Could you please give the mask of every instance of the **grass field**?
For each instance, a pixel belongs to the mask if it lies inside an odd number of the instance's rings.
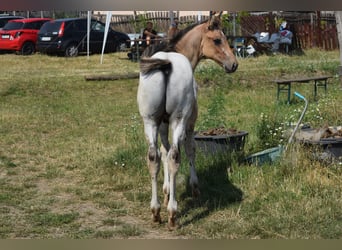
[[[84,76],[132,73],[139,72],[138,64],[128,61],[124,53],[106,54],[102,65],[99,55],[85,56],[74,58],[52,57],[38,54],[24,57],[11,54],[1,54],[0,85],[0,238],[6,239],[25,238],[62,238],[85,239],[101,238],[210,239],[256,239],[260,238],[313,239],[342,239],[342,165],[338,162],[324,163],[312,157],[312,151],[297,144],[291,146],[279,162],[258,167],[240,163],[233,157],[208,158],[198,153],[197,166],[200,182],[201,196],[199,200],[193,200],[188,189],[188,168],[185,160],[177,177],[177,189],[180,229],[168,232],[166,225],[167,214],[164,206],[161,212],[163,223],[159,225],[152,224],[150,217],[150,179],[145,160],[146,148],[142,124],[136,104],[137,79],[110,81],[86,81]],[[197,130],[210,125],[221,125],[249,132],[244,154],[250,154],[287,141],[281,136],[287,124],[296,122],[304,105],[300,100],[295,100],[290,106],[285,104],[285,95],[278,104],[276,100],[276,87],[272,80],[282,76],[308,76],[326,74],[335,76],[339,61],[338,51],[327,52],[316,50],[310,50],[299,56],[276,55],[242,59],[236,73],[228,75],[212,61],[203,61],[196,69],[195,76],[199,85],[199,114]],[[318,103],[313,100],[313,87],[309,85],[295,85],[295,90],[306,96],[310,103],[309,108],[303,122],[317,128],[327,125],[342,125],[342,93],[338,79],[330,78],[327,95],[320,88]],[[163,179],[160,174],[160,188]]]

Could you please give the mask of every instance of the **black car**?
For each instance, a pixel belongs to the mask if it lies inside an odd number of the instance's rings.
[[[0,30],[6,25],[8,21],[18,19],[22,19],[25,17],[20,16],[16,16],[4,15],[0,15]]]
[[[38,37],[36,49],[41,53],[52,54],[61,54],[69,57],[72,56],[76,56],[81,52],[87,52],[87,26],[88,22],[86,18],[68,18],[66,19],[59,19],[48,22],[43,25],[38,33]],[[127,34],[115,31],[113,29],[109,28],[104,52],[115,52],[123,50],[130,47],[130,40]],[[105,31],[105,24],[92,18],[91,23],[89,43],[89,49],[91,53],[101,53]]]

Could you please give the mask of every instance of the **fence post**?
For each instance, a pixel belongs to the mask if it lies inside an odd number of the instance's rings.
[[[317,35],[316,39],[318,47],[321,48],[323,48],[322,36],[321,31],[321,12],[319,11],[316,12],[317,14],[316,31]]]
[[[340,55],[340,61],[339,72],[338,70],[340,81],[340,86],[342,90],[342,11],[335,11],[336,24],[338,36],[339,45]]]

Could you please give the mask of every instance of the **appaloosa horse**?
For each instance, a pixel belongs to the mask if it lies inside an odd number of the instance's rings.
[[[180,146],[184,145],[186,154],[190,164],[190,183],[194,197],[199,196],[198,181],[195,168],[195,148],[193,136],[194,128],[197,115],[197,86],[193,76],[193,71],[198,63],[203,58],[211,58],[224,68],[227,73],[232,73],[237,69],[238,63],[221,29],[220,16],[211,15],[208,21],[191,26],[182,31],[167,44],[162,44],[145,51],[140,62],[140,76],[137,97],[139,112],[143,119],[145,133],[149,146],[147,156],[147,161],[152,183],[152,191],[151,208],[153,221],[161,223],[160,212],[160,204],[157,194],[157,178],[160,168],[160,161],[163,161],[164,173],[164,181],[163,185],[164,201],[168,211],[168,224],[171,229],[176,226],[177,203],[176,198],[176,177],[180,164]],[[170,125],[172,133],[171,146],[169,142],[168,131]],[[158,151],[158,132],[161,139],[161,147]]]

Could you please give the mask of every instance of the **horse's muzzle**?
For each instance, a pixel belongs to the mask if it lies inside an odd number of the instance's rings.
[[[226,73],[232,73],[236,71],[238,67],[238,63],[234,63],[230,66],[232,67],[228,67],[227,65],[224,65],[224,70],[225,68]]]

